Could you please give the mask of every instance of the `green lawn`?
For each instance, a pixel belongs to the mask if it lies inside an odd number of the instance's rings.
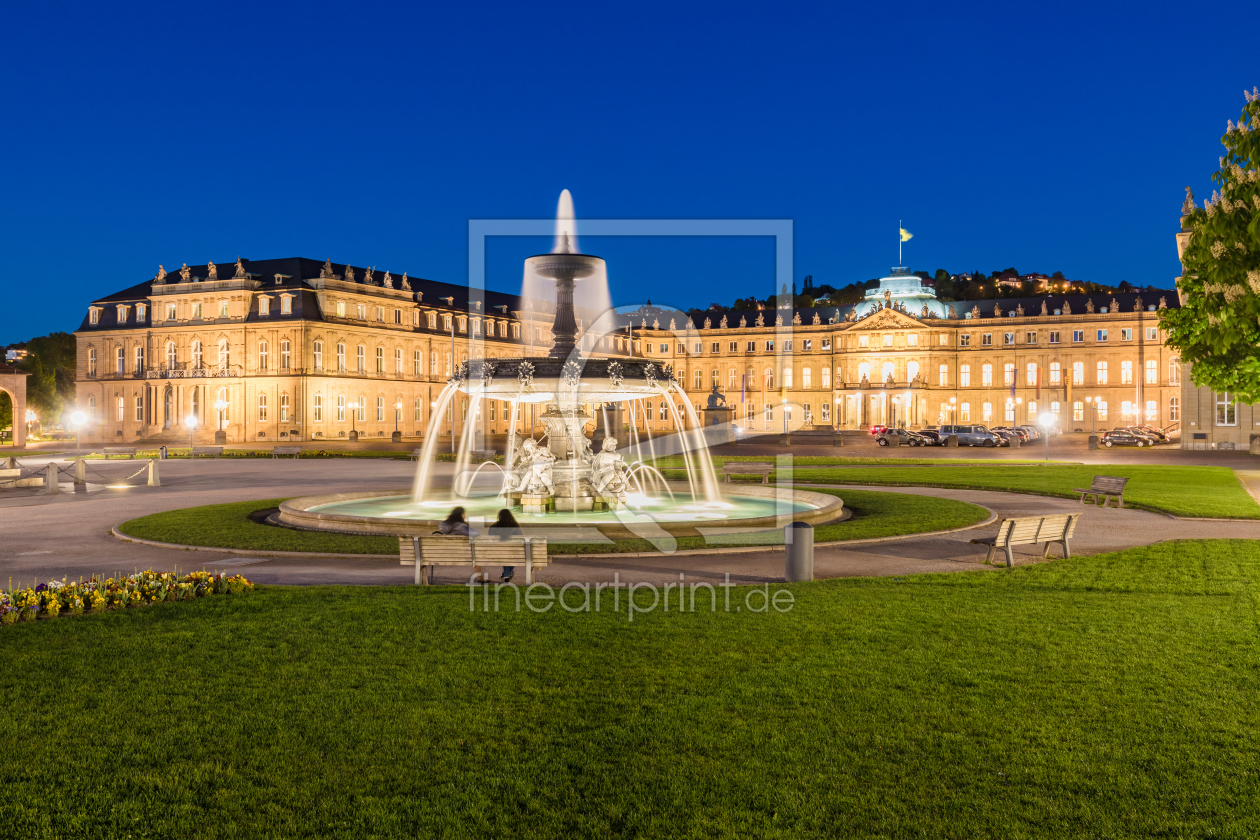
[[[982,465],[989,466],[1039,464],[1047,463],[1042,459],[1006,459],[947,458],[857,457],[827,456],[814,455],[793,456],[790,449],[785,449],[781,455],[791,457],[797,465],[831,466],[924,465],[946,465],[963,466]],[[711,459],[716,468],[726,462],[775,462],[777,455],[741,455],[737,456],[723,455],[712,455]],[[661,469],[685,469],[685,460],[680,456],[666,456],[647,461]],[[1049,463],[1078,463],[1074,462],[1052,461]]]
[[[7,837],[594,837],[1252,838],[1260,834],[1260,751],[1255,750],[1255,721],[1260,711],[1256,602],[1260,599],[1260,544],[1224,541],[1175,543],[999,571],[792,584],[796,605],[787,613],[658,610],[629,620],[605,592],[600,613],[471,612],[465,588],[262,588],[255,593],[0,628],[0,822]]]
[[[355,554],[397,554],[398,545],[395,537],[363,537],[291,530],[257,523],[249,519],[251,513],[280,505],[282,498],[196,507],[153,514],[124,523],[119,530],[126,535],[148,540],[189,545],[243,549]],[[818,491],[840,496],[855,514],[850,520],[836,525],[819,526],[814,533],[816,542],[863,539],[957,528],[983,521],[989,515],[983,508],[964,502],[888,492],[822,490]],[[551,543],[548,551],[553,554],[564,554],[656,551],[647,540],[627,539],[611,543]],[[705,548],[707,544],[702,537],[684,537],[677,542],[680,550]]]

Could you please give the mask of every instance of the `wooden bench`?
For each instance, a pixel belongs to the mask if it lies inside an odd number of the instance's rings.
[[[300,457],[302,450],[302,446],[274,446],[271,453],[272,459],[275,459],[281,456],[293,456],[295,459]]]
[[[415,564],[415,585],[431,584],[433,568],[437,566],[525,566],[525,585],[533,584],[534,568],[547,565],[547,539],[540,537],[525,537],[503,540],[494,536],[467,537],[434,535],[421,537],[399,537],[401,565]],[[427,566],[428,574],[422,572]]]
[[[991,562],[998,548],[1005,550],[1007,567],[1013,566],[1013,546],[1044,543],[1043,557],[1047,556],[1052,543],[1062,543],[1065,558],[1071,556],[1069,540],[1073,537],[1076,522],[1081,514],[1060,514],[1049,516],[1005,519],[1000,522],[997,535],[993,537],[972,539],[969,543],[989,546],[985,562]]]
[[[473,460],[493,461],[497,454],[497,450],[471,450],[470,455]]]
[[[127,455],[130,459],[134,459],[136,455],[137,449],[133,447],[104,447],[102,451],[105,456],[116,455]]]
[[[768,484],[770,474],[775,468],[775,464],[768,462],[744,462],[728,461],[722,464],[722,472],[725,477],[725,482],[729,484],[731,475],[762,475],[762,484]]]
[[[214,446],[210,447],[192,447],[190,457],[194,458],[202,456],[212,456],[217,459],[223,454],[224,447],[220,446]]]
[[[1109,501],[1113,497],[1117,500],[1119,508],[1123,508],[1123,491],[1129,479],[1125,477],[1105,476],[1094,476],[1089,489],[1074,488],[1074,492],[1082,493],[1080,502],[1084,505],[1086,496],[1092,495],[1096,504],[1106,507]]]

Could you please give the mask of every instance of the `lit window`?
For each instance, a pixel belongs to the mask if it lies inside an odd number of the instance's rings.
[[[318,394],[314,395],[313,413],[315,422],[322,422],[323,418],[322,416],[323,402],[322,395]]]
[[[1180,359],[1177,357],[1172,357],[1169,362],[1169,385],[1179,385],[1180,381]]]
[[[125,420],[125,402],[124,397],[118,396],[116,400],[116,420],[121,423]]]
[[[165,352],[166,366],[168,370],[174,370],[177,365],[177,349],[174,342],[168,342],[165,346]]]
[[[1168,418],[1170,422],[1180,420],[1179,401],[1178,397],[1175,396],[1170,398],[1169,403],[1169,407]]]
[[[1073,401],[1073,421],[1084,421],[1084,403],[1081,401]]]
[[[226,298],[219,301],[219,316],[217,317],[224,318],[229,317],[229,302]]]
[[[228,367],[230,362],[230,356],[229,347],[227,339],[220,339],[218,346],[219,367],[222,369]]]
[[[860,335],[858,338],[858,346],[861,348],[865,348],[869,347],[869,335]]]
[[[1106,420],[1108,416],[1108,406],[1106,402],[1107,401],[1099,400],[1095,402],[1096,410],[1096,415],[1098,420]]]
[[[812,370],[808,367],[802,368],[802,389],[812,389]]]
[[[192,312],[191,319],[200,320],[203,318],[203,314],[202,302],[199,301],[192,304]]]
[[[1006,422],[1015,422],[1015,403],[1013,399],[1007,399],[1004,405],[1004,418]]]
[[[280,416],[279,418],[281,422],[289,422],[289,416],[290,402],[288,394],[282,394],[280,400]]]
[[[1153,400],[1147,400],[1145,406],[1145,420],[1149,422],[1157,420],[1158,414],[1157,403]]]
[[[987,422],[992,421],[992,404],[989,402],[982,402],[982,421]]]
[[[1158,384],[1158,361],[1154,359],[1149,359],[1145,361],[1145,384]]]
[[[821,381],[822,388],[827,389],[831,389],[831,369],[828,367],[823,367],[821,370],[822,383]]]
[[[907,364],[907,370],[906,377],[907,381],[912,381],[919,376],[919,363],[916,361],[909,361]]]
[[[1133,368],[1132,361],[1124,360],[1126,361],[1121,361],[1121,384],[1132,384],[1133,380]]]
[[[1038,367],[1034,361],[1026,364],[1026,386],[1034,387],[1039,384]]]
[[[1055,386],[1061,384],[1061,366],[1059,362],[1051,362],[1049,367],[1050,375],[1050,385]]]
[[[356,304],[356,318],[359,320],[366,320],[366,308],[365,304]]]
[[[345,415],[346,401],[344,395],[338,395],[336,402],[336,420],[340,422],[345,422]]]
[[[917,346],[917,334],[907,334],[907,342],[908,346]]]
[[[1231,399],[1229,392],[1221,392],[1216,394],[1216,426],[1233,426],[1237,425],[1236,407],[1236,402]]]
[[[1084,385],[1084,362],[1074,362],[1072,370],[1072,385]]]
[[[993,383],[993,369],[991,364],[986,363],[982,367],[982,371],[981,387],[991,387]]]
[[[338,317],[344,318],[346,313],[346,305],[344,301],[337,301],[335,309],[337,318]]]
[[[889,334],[882,335],[882,345],[885,347],[889,347],[893,346],[893,336]]]
[[[965,364],[960,366],[959,371],[959,387],[970,387],[970,365]]]
[[[171,321],[176,320],[176,304],[168,304],[167,311],[166,320]]]
[[[969,422],[971,419],[970,404],[967,402],[962,402],[959,411],[960,420],[964,422]]]
[[[192,366],[196,369],[202,368],[203,364],[203,348],[200,340],[194,340],[191,345],[191,350]]]
[[[831,420],[830,409],[830,403],[826,401],[820,404],[821,414],[821,418],[824,424],[830,424]]]
[[[259,394],[258,399],[258,421],[267,421],[267,396],[264,394]]]
[[[1004,363],[1004,375],[1003,382],[1004,386],[1012,386],[1015,382],[1015,363]]]
[[[1104,361],[1098,361],[1096,367],[1096,384],[1103,385],[1107,384],[1108,378],[1108,362]]]

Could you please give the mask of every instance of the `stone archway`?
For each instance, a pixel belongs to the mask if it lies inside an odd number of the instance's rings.
[[[25,413],[27,408],[26,395],[26,380],[28,373],[4,364],[0,362],[0,388],[9,398],[12,404],[13,424],[13,440],[14,448],[24,448],[26,444],[26,432]],[[50,423],[53,418],[48,418]]]

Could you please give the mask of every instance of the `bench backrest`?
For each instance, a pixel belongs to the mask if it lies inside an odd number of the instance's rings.
[[[288,455],[295,454],[300,454],[303,449],[299,446],[278,446],[273,447],[272,454],[279,454]]]
[[[776,468],[774,464],[767,462],[727,462],[722,465],[723,472],[753,472],[772,471]]]
[[[194,447],[192,450],[192,454],[196,455],[203,454],[222,454],[223,450],[223,447]]]
[[[433,536],[420,538],[420,550],[423,559],[435,562],[472,562],[472,544],[469,538],[461,536]]]
[[[1129,479],[1126,477],[1104,476],[1094,476],[1090,490],[1104,493],[1105,494],[1118,494],[1122,493],[1126,484]]]
[[[110,454],[132,454],[136,452],[136,448],[130,447],[104,447],[103,452]]]
[[[1064,540],[1072,538],[1077,520],[1081,514],[1059,514],[1042,517],[1033,517],[1005,519],[1001,522],[996,540],[998,546],[1028,544]]]
[[[524,564],[526,557],[526,544],[524,538],[515,538],[504,540],[491,536],[473,538],[475,559],[480,564],[509,565]],[[533,538],[530,540],[532,549],[531,558],[533,565],[540,565],[545,562],[547,554],[547,542],[545,538]]]
[[[431,536],[419,538],[421,562],[440,563],[472,563],[494,565],[523,565],[526,558],[525,538],[504,540],[491,536],[470,538],[459,536]],[[534,565],[544,565],[547,557],[547,539],[542,537],[530,538],[532,551],[531,560]],[[400,551],[403,559],[414,558],[414,541],[408,537],[400,537]]]

